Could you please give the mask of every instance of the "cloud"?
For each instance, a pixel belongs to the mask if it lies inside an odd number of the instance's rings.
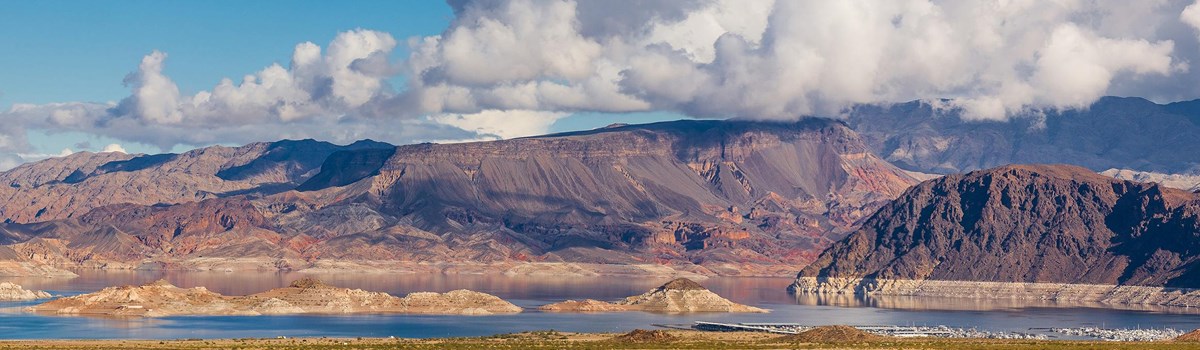
[[[77,152],[69,148],[63,148],[60,152],[51,154],[45,153],[19,153],[15,155],[24,161],[34,161],[48,158],[63,157],[69,156]],[[1,159],[0,163],[4,163]]]
[[[701,117],[738,117],[785,120],[811,114],[834,115],[854,104],[895,102],[915,99],[950,98],[972,118],[1002,119],[1026,110],[1082,107],[1120,86],[1147,79],[1165,80],[1186,73],[1188,58],[1177,53],[1175,42],[1182,39],[1162,18],[1182,12],[1183,3],[1158,1],[1133,4],[1117,1],[1005,1],[702,1],[686,2],[679,12],[616,6],[599,9],[595,1],[512,1],[454,2],[457,18],[443,34],[409,41],[414,51],[407,65],[413,78],[404,101],[413,109],[428,113],[492,110],[594,111],[606,112],[669,110]]]
[[[24,130],[76,131],[162,147],[310,137],[339,142],[368,138],[397,142],[510,138],[545,132],[554,121],[575,112],[671,111],[698,117],[737,117],[763,119],[792,119],[810,115],[836,116],[856,104],[951,98],[943,107],[963,109],[965,118],[997,120],[1054,109],[1084,107],[1106,94],[1138,95],[1162,101],[1200,96],[1200,70],[1188,69],[1200,52],[1200,4],[1173,0],[1124,1],[1108,0],[1013,1],[875,0],[818,1],[728,0],[450,0],[455,18],[440,34],[398,40],[388,33],[362,29],[341,32],[324,47],[308,41],[294,46],[290,60],[235,79],[222,79],[210,89],[185,95],[167,74],[168,53],[149,52],[125,80],[131,95],[113,103],[68,102],[38,105],[18,104],[0,115],[0,154],[32,154]],[[392,60],[399,45],[407,46],[407,58]],[[389,81],[404,81],[404,86],[390,87]]]
[[[1187,6],[1186,6],[1179,16],[1181,21],[1195,29],[1200,30],[1200,0],[1199,0]]]
[[[127,151],[119,144],[113,143],[106,146],[100,151],[101,153],[114,152],[123,153],[127,153]]]
[[[439,114],[430,116],[430,119],[438,123],[449,125],[477,133],[483,136],[477,140],[496,139],[503,139],[533,135],[546,134],[554,122],[569,115],[569,113],[536,111],[514,110],[503,111],[499,110],[486,110],[478,113],[468,114]]]
[[[371,105],[395,94],[386,81],[398,73],[399,67],[386,59],[398,43],[389,33],[358,29],[340,33],[323,49],[309,41],[296,45],[289,66],[274,64],[238,80],[223,79],[211,89],[186,96],[164,72],[169,55],[156,50],[145,56],[137,67],[124,81],[131,91],[128,97],[116,103],[67,102],[38,105],[16,103],[6,112],[0,112],[0,117],[9,122],[0,139],[0,152],[30,152],[30,147],[24,137],[25,130],[36,129],[50,132],[75,131],[153,145],[168,150],[177,145],[207,145],[221,143],[244,143],[285,138],[316,138],[338,142],[347,142],[367,138],[399,142],[422,139],[426,135],[445,137],[471,137],[470,132],[449,126],[377,117]]]

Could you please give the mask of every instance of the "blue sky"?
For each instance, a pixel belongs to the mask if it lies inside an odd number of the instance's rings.
[[[453,15],[446,3],[435,1],[354,1],[355,7],[332,1],[156,1],[140,0],[118,1],[53,1],[7,2],[3,4],[4,21],[0,21],[0,47],[6,48],[0,58],[0,100],[5,108],[14,103],[45,103],[67,101],[118,101],[130,92],[121,82],[143,56],[154,50],[170,53],[170,62],[166,70],[185,93],[211,88],[221,77],[237,77],[254,72],[274,62],[288,64],[293,46],[302,42],[328,43],[339,31],[362,28],[388,32],[399,39],[437,34],[447,26]],[[408,54],[402,47],[393,54],[398,58]]]
[[[330,1],[158,1],[140,0],[118,1],[70,1],[52,0],[31,2],[9,1],[0,6],[5,15],[0,27],[0,47],[6,48],[0,58],[0,110],[6,110],[14,103],[40,104],[67,101],[107,102],[119,100],[129,95],[129,88],[121,84],[124,77],[135,69],[138,61],[153,50],[168,52],[171,59],[166,71],[186,94],[210,88],[220,79],[252,73],[274,62],[287,65],[293,46],[301,42],[327,43],[340,31],[358,28],[374,29],[392,33],[399,38],[437,34],[453,19],[450,7],[441,1],[355,1],[356,7]],[[65,147],[77,150],[76,143],[87,142],[97,148],[112,143],[121,143],[131,152],[159,153],[159,148],[80,132],[46,132],[32,131],[29,138],[38,153],[55,154]],[[402,48],[393,54],[398,58],[408,53]],[[191,147],[181,145],[172,150],[178,152]]]
[[[399,41],[438,34],[454,19],[451,8],[442,1],[390,1],[356,0],[350,6],[336,1],[160,1],[140,0],[118,1],[53,1],[5,2],[0,7],[5,15],[0,25],[0,47],[6,48],[0,58],[0,110],[7,110],[14,103],[41,104],[68,101],[108,102],[120,100],[129,95],[129,88],[121,83],[144,55],[156,50],[169,53],[169,60],[164,73],[172,78],[185,95],[209,89],[224,77],[235,78],[255,72],[273,63],[288,65],[293,47],[300,42],[329,43],[339,32],[359,28],[388,32]],[[55,154],[64,148],[79,150],[77,143],[86,142],[96,149],[110,143],[119,143],[132,152],[158,153],[158,147],[80,132],[48,132],[33,129],[28,133],[35,153]],[[558,120],[551,128],[553,132],[593,128],[616,122],[639,122],[678,118],[674,113],[611,114],[587,113]],[[410,53],[402,43],[391,55],[393,60],[402,60]],[[392,85],[403,85],[403,76],[391,78]],[[177,145],[171,150],[177,152],[193,147],[189,145]]]

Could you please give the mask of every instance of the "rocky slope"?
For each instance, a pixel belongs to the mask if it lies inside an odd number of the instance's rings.
[[[1104,97],[1087,108],[1019,115],[1008,121],[962,121],[960,111],[937,108],[937,104],[919,101],[888,105],[866,105],[857,107],[848,112],[847,123],[864,138],[874,152],[904,169],[932,173],[957,173],[1009,164],[1056,163],[1079,165],[1098,171],[1114,168],[1167,173],[1186,173],[1200,170],[1200,125],[1200,100],[1162,105],[1139,98]]]
[[[501,141],[441,145],[424,144],[382,148],[368,142],[339,148],[311,142],[249,145],[241,148],[214,147],[176,155],[138,157],[104,163],[37,186],[9,188],[13,202],[2,212],[11,222],[0,226],[12,237],[6,246],[21,255],[50,265],[113,268],[302,269],[320,266],[390,266],[385,262],[488,264],[509,272],[523,264],[582,264],[582,269],[601,265],[660,266],[696,274],[781,274],[812,259],[824,247],[854,229],[865,217],[917,180],[873,155],[855,133],[839,122],[813,119],[792,123],[733,121],[677,121]],[[79,195],[105,193],[104,199],[85,205]],[[27,197],[38,203],[56,199],[63,205],[28,205]]]
[[[1200,260],[1200,195],[1158,185],[1119,180],[1073,166],[1049,165],[1026,165],[1001,167],[927,181],[912,188],[867,220],[864,227],[822,253],[818,259],[800,272],[793,289],[803,292],[873,292],[902,294],[921,289],[921,281],[955,281],[1143,286],[1200,288],[1200,270],[1194,268]]]
[[[26,290],[19,285],[7,282],[0,282],[0,301],[24,301],[48,298],[52,297],[49,293],[42,291],[36,291]]]
[[[684,278],[678,278],[640,295],[630,297],[612,303],[590,299],[581,301],[571,300],[542,306],[539,310],[555,312],[597,312],[638,311],[668,313],[714,312],[763,313],[770,311],[764,309],[735,303],[712,292],[695,282]]]
[[[64,157],[26,164],[0,174],[0,195],[0,218],[7,222],[32,223],[72,217],[105,205],[123,203],[146,205],[183,203],[240,194],[273,193],[293,188],[315,174],[324,160],[337,151],[368,149],[391,149],[390,145],[367,140],[345,146],[310,140],[285,140],[271,143],[256,143],[234,148],[219,146],[208,147],[179,154],[133,155],[115,152],[101,153],[80,152]]]
[[[1110,176],[1119,179],[1140,182],[1153,182],[1158,183],[1164,186],[1194,192],[1200,192],[1200,175],[1184,174],[1170,174],[1130,170],[1126,169],[1110,169],[1100,173],[1103,175]]]
[[[141,286],[110,287],[97,292],[58,299],[27,308],[31,312],[80,315],[159,317],[193,315],[246,315],[386,313],[407,314],[480,315],[511,313],[520,313],[522,309],[497,297],[483,293],[461,290],[444,293],[413,293],[401,299],[384,293],[334,287],[313,279],[300,279],[286,287],[242,297],[224,296],[201,287],[184,289],[174,286],[164,280]]]

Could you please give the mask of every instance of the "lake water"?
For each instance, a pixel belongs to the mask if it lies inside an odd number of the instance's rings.
[[[385,292],[400,296],[417,291],[445,292],[456,289],[469,289],[494,294],[529,310],[521,314],[496,316],[418,316],[404,315],[204,317],[176,317],[149,319],[35,315],[19,311],[32,303],[0,303],[0,339],[130,338],[135,339],[221,338],[294,336],[321,337],[425,337],[476,336],[545,329],[579,332],[620,332],[662,324],[690,324],[695,321],[742,322],[786,322],[816,325],[841,324],[866,325],[942,325],[996,331],[1025,331],[1031,328],[1094,326],[1112,328],[1171,328],[1188,330],[1200,328],[1200,310],[1173,308],[1114,309],[1082,305],[1007,301],[1003,302],[960,299],[890,298],[837,298],[793,297],[786,292],[790,278],[711,278],[700,283],[733,301],[771,309],[770,314],[724,314],[720,313],[672,315],[635,312],[586,314],[543,313],[534,309],[541,305],[568,299],[614,300],[644,292],[669,280],[665,278],[598,277],[565,277],[561,278],[475,275],[405,274],[357,274],[305,275],[294,273],[152,272],[108,272],[84,271],[75,279],[0,278],[26,287],[66,295],[90,292],[109,286],[146,283],[162,278],[182,287],[202,286],[225,295],[246,295],[288,285],[292,280],[311,275],[338,286]]]

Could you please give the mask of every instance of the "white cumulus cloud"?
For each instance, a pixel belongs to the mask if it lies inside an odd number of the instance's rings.
[[[101,151],[101,153],[113,152],[124,153],[128,153],[125,148],[121,146],[122,145],[115,143],[111,143],[113,144],[106,145]]]

